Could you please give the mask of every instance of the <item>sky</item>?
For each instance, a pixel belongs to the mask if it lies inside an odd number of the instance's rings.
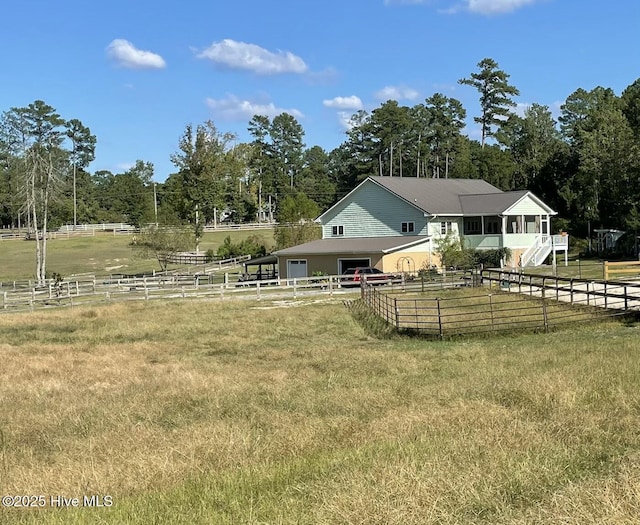
[[[239,143],[252,140],[246,129],[253,114],[274,116],[285,111],[295,116],[304,129],[306,147],[318,145],[329,151],[345,142],[348,118],[359,109],[371,111],[390,98],[410,107],[438,92],[459,99],[468,111],[467,135],[476,139],[479,131],[471,119],[479,113],[478,92],[457,82],[477,70],[477,63],[484,58],[493,58],[521,93],[516,99],[519,112],[533,102],[549,106],[556,117],[565,98],[578,88],[611,87],[618,95],[640,76],[640,2],[636,0],[423,0],[180,0],[21,0],[3,5],[3,27],[0,33],[0,62],[3,74],[0,111],[26,106],[39,98],[55,108],[64,119],[80,119],[97,138],[96,157],[88,171],[124,172],[138,159],[155,164],[154,180],[161,181],[176,170],[170,160],[188,123],[195,126],[211,119],[219,131],[237,133]]]

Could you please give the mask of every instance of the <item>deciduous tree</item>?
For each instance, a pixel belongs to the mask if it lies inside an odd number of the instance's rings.
[[[36,278],[41,284],[46,278],[46,266],[48,227],[50,204],[56,196],[68,167],[69,153],[63,149],[64,131],[65,122],[53,107],[40,100],[37,100],[25,108],[13,108],[3,115],[1,129],[3,142],[7,147],[17,178],[17,188],[29,220],[36,247]]]

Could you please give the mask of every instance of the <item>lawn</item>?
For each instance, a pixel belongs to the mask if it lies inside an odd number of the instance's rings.
[[[160,269],[156,259],[139,259],[135,257],[130,245],[131,236],[125,235],[98,234],[94,237],[79,237],[67,239],[55,239],[48,242],[47,271],[51,273],[56,272],[64,276],[82,273],[93,273],[100,275],[115,273],[136,274]],[[29,279],[35,275],[35,243],[22,240],[12,240],[8,241],[0,241],[0,282],[7,281]],[[217,250],[227,236],[231,236],[232,242],[239,243],[252,234],[262,238],[267,246],[273,246],[273,230],[250,231],[218,232],[205,233],[199,249],[205,253],[208,249]]]
[[[15,495],[44,495],[48,506],[52,497],[111,496],[112,507],[32,510],[0,508],[0,522],[43,524],[135,523],[218,524],[298,523],[305,524],[415,524],[436,523],[573,524],[636,523],[640,510],[640,356],[639,327],[610,321],[539,334],[440,342],[397,336],[378,340],[366,332],[339,302],[312,303],[278,309],[268,302],[204,302],[137,303],[0,316],[0,399],[0,493]]]

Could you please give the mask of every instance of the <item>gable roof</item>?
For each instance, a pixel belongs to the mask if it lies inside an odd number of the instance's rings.
[[[496,187],[481,179],[444,179],[405,177],[389,177],[371,176],[366,179],[346,196],[315,220],[321,223],[323,218],[365,184],[373,183],[429,215],[498,215],[503,213],[523,199],[528,196],[551,214],[556,214],[553,210],[529,191],[523,190],[504,192]]]
[[[464,213],[460,197],[464,195],[485,195],[497,193],[503,193],[499,189],[481,179],[445,179],[402,177],[370,177],[370,180],[406,201],[414,205],[430,215],[456,215]]]

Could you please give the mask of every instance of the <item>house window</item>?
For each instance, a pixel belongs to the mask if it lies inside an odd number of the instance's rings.
[[[344,227],[341,225],[337,226],[332,226],[332,235],[335,236],[343,236],[344,234]]]
[[[485,222],[484,227],[485,234],[499,234],[501,231],[501,221],[500,217],[485,217]]]
[[[527,215],[524,217],[525,225],[525,233],[530,234],[540,233],[540,216]]]
[[[401,225],[401,229],[402,233],[413,233],[415,228],[414,223],[415,222],[402,222]]]
[[[440,234],[445,235],[449,233],[452,233],[453,231],[452,221],[444,221],[440,223]]]
[[[464,219],[464,235],[477,235],[482,234],[482,221],[481,217],[468,217]]]

